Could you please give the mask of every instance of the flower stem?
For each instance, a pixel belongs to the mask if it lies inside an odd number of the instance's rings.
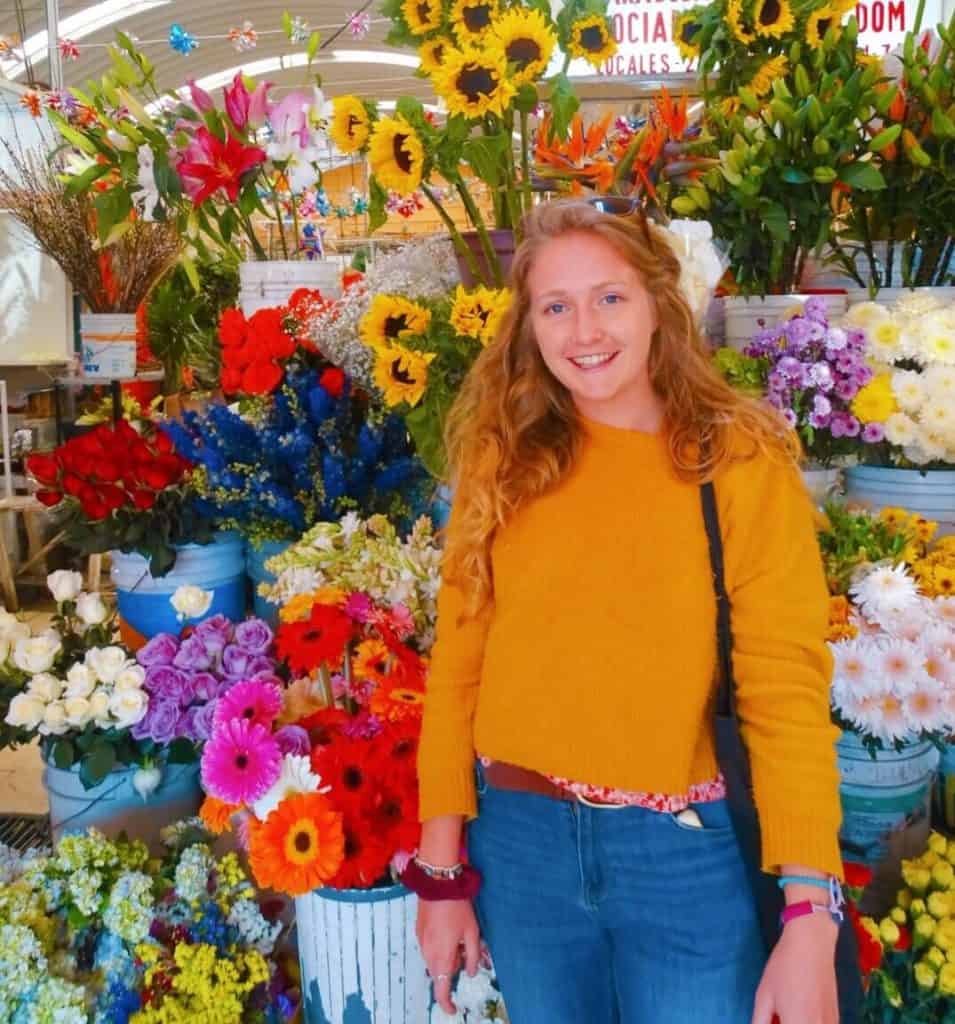
[[[283,259],[288,260],[289,256],[285,239],[284,228],[282,221],[281,210],[276,189],[273,182],[269,182],[269,190],[276,216],[283,256]]]
[[[319,668],[318,673],[318,681],[320,694],[325,707],[329,708],[334,707],[334,699],[330,676],[327,665],[323,662]]]
[[[449,232],[454,247],[466,264],[469,270],[476,281],[483,281],[484,277],[476,257],[464,240],[453,221],[429,186],[423,183],[420,187],[428,199],[431,201]]]
[[[503,284],[503,275],[501,266],[490,239],[483,217],[469,192],[460,179],[454,183],[457,190],[476,230],[487,264],[494,282],[486,282],[500,288]],[[485,274],[478,275],[483,279]]]
[[[528,144],[529,140],[529,114],[525,111],[520,111],[522,182],[523,207],[525,213],[530,211],[533,198],[532,194]]]

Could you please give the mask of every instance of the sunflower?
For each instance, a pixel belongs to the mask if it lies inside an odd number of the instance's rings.
[[[547,67],[557,40],[556,34],[542,13],[535,9],[512,8],[498,18],[494,23],[491,34],[492,45],[502,50],[507,64],[515,67],[514,82],[519,85],[534,81]]]
[[[412,194],[421,183],[424,163],[424,146],[414,127],[400,116],[382,118],[372,127],[369,148],[369,159],[371,171],[381,186],[386,190],[391,189],[403,196]]]
[[[442,7],[441,0],[405,0],[402,4],[402,12],[404,19],[413,35],[421,36],[433,31],[440,27],[442,14]]]
[[[386,404],[392,407],[404,402],[413,407],[420,401],[427,387],[428,366],[435,357],[435,353],[418,353],[397,344],[378,348],[374,372],[374,381],[383,394]]]
[[[429,76],[441,69],[445,52],[454,47],[452,40],[445,36],[435,36],[421,44],[418,51],[420,62],[420,71]]]
[[[570,33],[569,50],[572,56],[585,59],[595,67],[599,66],[616,52],[617,44],[611,32],[607,18],[599,14],[593,14],[577,20],[571,26]]]
[[[422,715],[425,692],[423,687],[398,682],[379,686],[372,695],[369,707],[372,713],[382,719],[393,722],[409,718],[418,718]]]
[[[450,316],[450,323],[461,336],[472,338],[485,346],[493,340],[498,326],[511,301],[511,292],[507,289],[491,289],[484,287],[479,287],[468,292],[460,284],[455,293]]]
[[[455,0],[451,13],[451,22],[459,42],[466,44],[480,41],[499,15],[498,0]]]
[[[333,112],[329,132],[335,145],[341,153],[346,154],[357,152],[363,149],[367,143],[371,128],[371,120],[364,104],[356,95],[345,95],[333,98]]]
[[[795,25],[795,19],[788,0],[757,0],[754,18],[756,31],[759,35],[778,39],[793,29]]]
[[[744,24],[744,14],[742,8],[742,0],[730,0],[727,7],[726,20],[733,34],[738,41],[745,44],[753,43],[757,35],[750,24]]]
[[[673,37],[681,55],[686,61],[692,61],[698,59],[700,55],[700,45],[697,38],[701,28],[698,18],[698,9],[695,8],[675,14],[673,22]]]
[[[431,313],[427,308],[398,295],[379,293],[374,298],[369,308],[359,323],[359,335],[364,344],[374,350],[390,345],[399,339],[425,333],[431,321]]]
[[[342,815],[336,811],[326,796],[316,793],[291,795],[271,812],[264,823],[253,826],[250,837],[250,861],[256,880],[260,886],[276,889],[294,896],[303,895],[322,885],[337,873],[344,858],[344,839]]]
[[[488,49],[463,48],[447,50],[444,56],[444,64],[432,77],[432,84],[435,91],[446,103],[450,115],[461,114],[472,119],[480,118],[487,113],[502,115],[515,92],[515,86],[508,78],[506,60],[500,48]]]
[[[786,73],[788,66],[788,61],[785,55],[779,55],[763,63],[749,83],[749,87],[757,97],[763,97],[770,92],[774,79],[781,77]]]
[[[836,26],[836,32],[838,36],[838,15],[832,6],[826,5],[814,11],[809,17],[806,24],[806,41],[812,49],[818,49],[823,45],[827,32],[831,26]]]

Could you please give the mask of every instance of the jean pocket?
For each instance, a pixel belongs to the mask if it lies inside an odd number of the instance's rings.
[[[667,815],[672,824],[682,831],[693,833],[717,835],[727,835],[732,833],[733,825],[727,800],[720,800],[691,804],[685,810]]]
[[[474,766],[475,780],[475,787],[477,796],[482,797],[487,793],[488,785],[480,759],[476,757]]]

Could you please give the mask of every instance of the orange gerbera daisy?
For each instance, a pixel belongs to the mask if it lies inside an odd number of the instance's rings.
[[[241,806],[228,803],[208,794],[200,808],[199,815],[203,823],[209,831],[216,835],[231,831],[231,817],[239,810]]]
[[[370,707],[372,713],[389,721],[397,721],[411,717],[421,717],[425,693],[424,688],[409,680],[396,680],[378,686],[371,698]]]
[[[302,895],[324,884],[338,872],[344,857],[343,817],[323,794],[313,793],[289,796],[269,815],[265,822],[254,826],[250,836],[250,861],[257,883],[294,896]]]
[[[357,648],[354,663],[354,674],[357,679],[365,680],[381,685],[388,681],[390,670],[390,661],[389,650],[385,643],[378,639],[373,638],[363,641]]]

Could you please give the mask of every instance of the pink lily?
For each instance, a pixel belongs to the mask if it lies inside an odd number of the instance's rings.
[[[273,82],[259,82],[250,97],[248,112],[248,125],[254,129],[261,127],[265,123],[268,112],[268,91],[272,86]]]
[[[227,114],[235,128],[241,132],[247,128],[250,103],[250,95],[243,81],[242,73],[238,72],[235,76],[231,87],[225,87],[223,91],[225,106]]]
[[[246,146],[229,134],[223,143],[204,127],[200,127],[176,166],[184,188],[197,208],[207,199],[220,189],[224,190],[230,202],[236,202],[245,173],[265,161],[266,153],[258,147]]]
[[[314,101],[307,93],[297,90],[290,93],[274,106],[269,113],[269,122],[276,137],[284,139],[297,138],[299,148],[305,149],[308,145],[309,139],[308,115]]]
[[[196,84],[195,80],[189,79],[187,83],[193,105],[201,114],[215,109],[215,104],[210,94]]]

